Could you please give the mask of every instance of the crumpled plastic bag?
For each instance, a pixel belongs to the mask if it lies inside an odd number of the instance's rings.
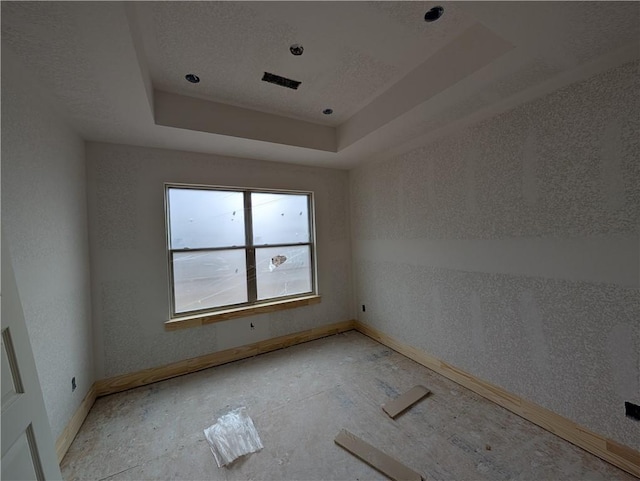
[[[253,453],[263,449],[261,440],[252,420],[247,413],[246,407],[240,407],[229,411],[219,416],[215,424],[205,429],[204,433],[219,468],[228,465],[241,456]]]

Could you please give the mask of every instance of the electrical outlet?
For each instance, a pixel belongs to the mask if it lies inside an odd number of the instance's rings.
[[[77,386],[76,383],[76,378],[74,377],[73,376],[71,382],[72,388],[72,392],[74,392],[75,391]]]
[[[362,306],[362,312],[365,312],[366,310],[364,303]]]
[[[625,415],[628,417],[637,421],[640,421],[640,405],[637,405],[630,402],[625,402]]]

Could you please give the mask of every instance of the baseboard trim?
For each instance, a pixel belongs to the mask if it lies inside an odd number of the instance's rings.
[[[379,330],[358,321],[354,321],[355,329],[365,335],[430,369],[473,391],[491,401],[507,409],[539,426],[635,476],[640,477],[640,452],[605,437],[592,432],[557,414],[487,382],[429,355],[422,351],[395,339]]]
[[[69,448],[81,427],[97,397],[94,383],[85,396],[80,405],[56,441],[55,446],[59,464],[61,463]]]
[[[354,321],[350,320],[319,327],[225,350],[206,355],[177,362],[160,367],[147,369],[133,373],[117,376],[96,382],[96,390],[98,397],[138,387],[216,366],[239,360],[313,340],[354,329]]]
[[[640,452],[607,438],[592,432],[557,414],[467,373],[358,321],[349,320],[282,336],[154,368],[97,381],[92,386],[67,425],[56,441],[56,450],[59,462],[61,462],[97,398],[224,364],[355,329],[365,335],[488,399],[635,476],[640,477]]]
[[[182,361],[159,367],[97,381],[91,387],[89,391],[65,428],[56,441],[55,446],[59,464],[60,464],[97,398],[186,374],[280,349],[302,343],[318,339],[354,329],[354,320],[349,320],[278,337]]]

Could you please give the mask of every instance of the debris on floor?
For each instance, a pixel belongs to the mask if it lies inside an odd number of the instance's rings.
[[[219,416],[215,424],[205,429],[204,433],[219,468],[228,465],[241,456],[253,453],[263,449],[261,440],[252,420],[249,416],[245,407],[240,407],[229,411]]]
[[[391,401],[382,406],[382,409],[393,419],[424,397],[427,396],[430,392],[425,386],[418,385]]]
[[[336,437],[334,442],[375,469],[396,481],[422,481],[422,476],[388,455],[354,435],[348,431],[342,429]]]

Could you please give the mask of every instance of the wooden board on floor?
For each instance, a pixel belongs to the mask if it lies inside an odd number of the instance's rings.
[[[392,418],[396,417],[421,399],[429,394],[430,392],[425,386],[417,385],[397,398],[389,402],[382,406],[382,409]]]
[[[367,325],[359,321],[355,321],[355,327],[358,331],[432,370],[469,389],[560,437],[580,447],[606,461],[640,478],[640,452],[589,430],[562,416],[476,377],[422,351],[398,340],[377,329]]]
[[[388,455],[349,432],[343,429],[335,438],[335,443],[342,447],[375,469],[379,471],[395,481],[422,481],[422,476]]]

